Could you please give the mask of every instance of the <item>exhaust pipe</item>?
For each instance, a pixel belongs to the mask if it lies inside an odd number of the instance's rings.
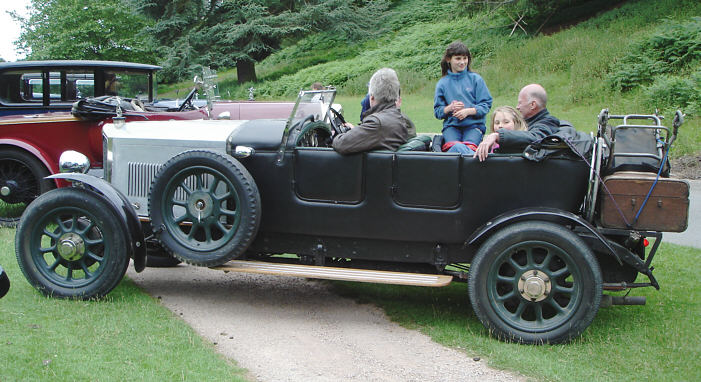
[[[614,305],[646,305],[646,296],[614,296],[603,294],[601,300],[600,307],[608,307]]]

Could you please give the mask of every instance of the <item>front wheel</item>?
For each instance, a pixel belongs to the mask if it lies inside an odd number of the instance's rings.
[[[599,308],[602,291],[602,277],[596,258],[580,237],[563,226],[547,222],[533,221],[518,223],[507,227],[492,235],[479,249],[471,265],[468,280],[469,295],[474,311],[485,327],[502,340],[533,344],[566,342],[580,335],[591,323]]]
[[[75,188],[62,188],[45,193],[38,198],[27,208],[17,229],[15,239],[16,255],[20,268],[29,282],[44,295],[61,298],[75,298],[86,299],[103,297],[118,285],[125,273],[129,262],[125,237],[119,218],[105,199],[92,191]]]

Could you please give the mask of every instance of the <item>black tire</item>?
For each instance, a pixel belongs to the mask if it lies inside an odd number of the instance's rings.
[[[55,181],[44,178],[50,175],[49,170],[34,156],[22,150],[11,148],[2,148],[0,152],[0,196],[0,226],[13,227],[17,225],[22,214],[28,205],[41,194],[55,188]]]
[[[220,265],[243,254],[255,237],[260,223],[261,205],[258,189],[251,175],[239,162],[223,155],[207,151],[189,151],[173,157],[157,173],[151,186],[149,201],[149,212],[153,229],[160,243],[177,259],[194,265],[205,266],[215,266]]]
[[[594,255],[581,238],[563,226],[547,222],[530,221],[513,224],[495,233],[480,247],[470,267],[468,278],[469,297],[477,317],[499,339],[529,344],[556,343],[566,342],[578,336],[590,325],[599,309],[602,292],[602,278],[599,266]]]
[[[8,276],[2,267],[0,265],[0,298],[4,297],[6,295],[10,288],[10,281]]]
[[[15,240],[16,256],[21,270],[29,282],[44,295],[61,298],[91,299],[103,297],[118,285],[125,273],[129,262],[125,232],[119,217],[108,202],[100,195],[92,191],[75,188],[62,188],[45,193],[35,200],[27,209],[17,229]]]

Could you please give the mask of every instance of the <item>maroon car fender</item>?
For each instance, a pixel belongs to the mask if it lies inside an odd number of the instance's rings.
[[[130,244],[128,249],[130,257],[134,258],[134,267],[137,272],[141,272],[145,269],[146,261],[146,253],[145,240],[139,219],[136,213],[126,197],[109,183],[102,179],[91,175],[76,173],[61,173],[46,177],[52,179],[61,179],[74,181],[78,181],[91,187],[105,197],[114,210],[115,214],[121,218],[120,222],[122,226],[126,242]]]
[[[47,160],[48,155],[43,151],[38,149],[34,146],[24,141],[16,139],[12,139],[2,138],[0,141],[0,146],[12,146],[26,151],[34,156],[46,166],[50,173],[55,173],[59,171],[57,165]]]
[[[531,220],[540,220],[571,224],[575,226],[579,226],[599,240],[601,243],[618,262],[619,264],[623,264],[621,258],[608,241],[593,225],[579,216],[570,212],[552,208],[526,208],[510,211],[502,214],[490,220],[475,231],[470,236],[465,242],[465,246],[476,244],[490,236],[491,233],[503,227],[518,221]]]

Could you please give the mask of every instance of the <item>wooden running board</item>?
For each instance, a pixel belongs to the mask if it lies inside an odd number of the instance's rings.
[[[440,275],[412,273],[345,268],[263,262],[253,261],[233,260],[225,264],[211,268],[217,270],[247,273],[253,273],[336,280],[375,283],[419,286],[434,287],[442,287],[447,285],[453,280],[451,275]]]

